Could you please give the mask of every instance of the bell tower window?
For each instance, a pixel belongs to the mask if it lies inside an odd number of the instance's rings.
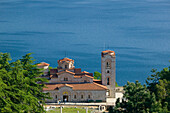
[[[106,62],[106,68],[110,68],[110,63],[108,62]]]
[[[107,67],[109,67],[109,62],[105,63],[107,64]]]
[[[110,78],[108,76],[107,81],[107,85],[110,85]]]
[[[67,69],[67,65],[65,65],[65,69]]]

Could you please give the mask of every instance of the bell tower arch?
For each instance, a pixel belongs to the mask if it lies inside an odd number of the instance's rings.
[[[102,51],[101,56],[101,66],[102,80],[102,84],[106,86],[107,86],[107,87],[109,90],[108,97],[114,98],[115,96],[115,72],[116,74],[115,69],[116,71],[115,67],[116,69],[115,65],[116,55],[115,57],[115,52],[110,50],[105,50],[107,51]]]

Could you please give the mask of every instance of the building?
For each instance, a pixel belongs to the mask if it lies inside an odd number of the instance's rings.
[[[56,102],[59,100],[63,101],[76,102],[85,102],[89,101],[93,102],[105,102],[109,98],[115,98],[116,94],[116,90],[120,92],[120,90],[115,88],[115,69],[116,59],[115,52],[110,50],[105,50],[107,51],[102,51],[101,56],[101,66],[102,80],[98,80],[94,79],[93,74],[85,71],[82,71],[81,68],[75,68],[74,64],[74,60],[68,58],[64,58],[60,60],[58,60],[58,65],[57,69],[50,69],[50,74],[41,77],[45,77],[49,79],[49,83],[46,83],[46,88],[42,89],[44,90],[42,91],[46,93],[49,92],[52,99],[49,99],[45,101],[48,102]]]
[[[42,76],[47,76],[49,73],[48,74],[49,70],[49,64],[44,62],[40,62],[42,63],[37,64],[37,67],[40,69],[42,69],[42,74],[43,72]]]

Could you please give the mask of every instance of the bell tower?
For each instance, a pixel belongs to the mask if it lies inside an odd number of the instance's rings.
[[[115,72],[116,74],[115,69],[116,68],[115,65],[116,56],[115,58],[115,52],[110,50],[105,50],[107,51],[102,51],[101,56],[101,66],[102,80],[102,84],[106,86],[107,86],[108,90],[109,89],[107,93],[107,96],[111,98],[114,98],[115,96]]]

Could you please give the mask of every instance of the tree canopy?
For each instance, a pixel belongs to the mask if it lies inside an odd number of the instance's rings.
[[[48,98],[48,94],[43,93],[42,90],[44,86],[43,82],[47,82],[47,80],[42,78],[38,78],[41,73],[41,72],[36,66],[34,63],[34,59],[30,56],[31,54],[32,53],[27,54],[20,59],[19,59],[14,62],[9,62],[11,61],[10,54],[8,53],[0,53],[0,111],[1,113],[5,112],[12,113],[18,112],[16,113],[25,112],[35,112],[39,113],[44,112],[43,105],[46,98]],[[40,83],[41,81],[41,84],[37,84]]]
[[[115,108],[114,108],[113,112],[118,113],[123,113],[121,112],[128,113],[136,113],[140,112],[147,113],[166,113],[170,112],[170,96],[169,98],[170,90],[170,67],[168,68],[164,68],[162,71],[158,72],[155,70],[154,69],[152,70],[153,74],[152,75],[148,77],[146,81],[147,85],[142,85],[137,81],[134,83],[127,82],[127,83],[124,87],[124,94],[122,99],[117,99]]]

